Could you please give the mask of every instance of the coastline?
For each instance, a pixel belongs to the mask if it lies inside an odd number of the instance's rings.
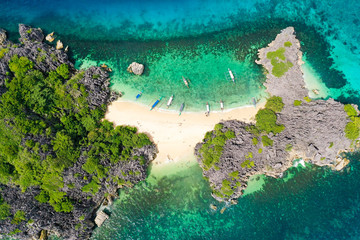
[[[197,143],[201,142],[206,132],[213,130],[214,126],[221,121],[237,119],[246,122],[253,122],[254,117],[258,110],[264,106],[265,102],[258,103],[256,107],[250,106],[241,107],[227,110],[223,112],[211,112],[207,118],[203,112],[183,112],[180,117],[177,112],[160,109],[155,109],[149,112],[149,107],[133,102],[118,100],[109,105],[105,118],[117,125],[127,125],[137,127],[138,131],[146,133],[152,138],[158,149],[158,153],[152,164],[155,168],[160,165],[176,162],[182,162],[189,163],[196,160],[194,150]]]

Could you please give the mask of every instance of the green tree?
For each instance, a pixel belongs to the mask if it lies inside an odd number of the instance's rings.
[[[275,113],[280,112],[281,112],[284,106],[284,103],[282,102],[282,98],[277,96],[271,96],[267,101],[265,105],[266,108],[271,110],[275,112]]]
[[[266,109],[260,109],[256,115],[255,117],[256,119],[256,127],[261,131],[266,131],[264,132],[269,133],[271,132],[275,134],[279,133],[283,131],[285,127],[282,125],[276,125],[277,117],[276,115],[272,110],[264,108]]]
[[[69,68],[67,64],[61,64],[56,70],[56,71],[62,78],[67,79],[69,78]]]

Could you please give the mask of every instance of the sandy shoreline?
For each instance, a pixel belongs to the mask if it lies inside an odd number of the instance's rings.
[[[190,156],[194,156],[194,148],[196,144],[202,140],[206,132],[212,130],[217,123],[223,120],[228,120],[235,119],[247,122],[252,121],[259,108],[263,107],[265,103],[259,103],[256,108],[252,106],[233,109],[222,112],[211,112],[207,118],[204,113],[190,113],[184,112],[180,117],[177,112],[155,109],[149,112],[149,107],[137,103],[118,100],[109,105],[105,118],[115,123],[115,125],[128,125],[137,127],[140,132],[148,133],[151,136],[159,151],[156,158],[153,163],[155,165],[173,162],[179,162],[180,160],[189,159]]]

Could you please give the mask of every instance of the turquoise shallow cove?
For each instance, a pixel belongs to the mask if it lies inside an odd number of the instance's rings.
[[[226,108],[238,107],[251,104],[252,97],[259,99],[266,96],[262,83],[265,79],[262,68],[254,63],[258,50],[272,41],[280,30],[288,26],[294,26],[306,60],[306,69],[311,69],[309,79],[316,81],[326,90],[325,96],[334,98],[342,102],[359,104],[360,77],[360,2],[352,0],[317,1],[313,0],[237,0],[219,1],[191,0],[175,1],[168,0],[98,1],[2,0],[0,15],[0,27],[7,30],[12,41],[17,39],[17,23],[24,23],[41,28],[47,33],[54,31],[59,39],[69,46],[71,56],[79,68],[106,63],[113,69],[112,78],[113,89],[124,93],[124,99],[134,100],[137,93],[143,89],[143,96],[138,100],[142,104],[150,106],[159,96],[168,97],[174,93],[174,105],[170,110],[177,110],[182,102],[186,103],[186,111],[204,111],[206,102],[210,102],[212,110],[219,110],[219,100],[224,100]],[[244,196],[236,206],[232,206],[223,213],[219,212],[223,205],[217,203],[210,197],[210,189],[202,178],[200,167],[190,166],[172,175],[162,177],[152,173],[147,181],[130,190],[121,190],[119,198],[112,207],[112,216],[102,227],[95,230],[94,239],[359,239],[360,173],[359,155],[350,156],[352,162],[343,172],[334,172],[326,168],[309,167],[288,170],[283,179],[254,178],[252,186],[263,184],[261,190]],[[145,64],[145,73],[139,77],[127,73],[126,68],[133,60]],[[235,85],[225,79],[226,68],[230,68],[238,75]],[[186,88],[181,79],[182,75],[190,79],[190,89]],[[219,206],[215,213],[209,208],[210,202]],[[159,106],[164,109],[165,100]]]

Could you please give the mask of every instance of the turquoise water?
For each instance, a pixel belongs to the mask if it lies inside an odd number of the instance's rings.
[[[17,23],[21,22],[42,28],[46,32],[55,31],[58,38],[70,47],[70,53],[78,68],[106,62],[112,69],[112,89],[124,92],[124,99],[134,100],[137,93],[143,89],[144,93],[139,102],[149,106],[157,97],[175,95],[173,110],[177,109],[182,102],[186,103],[187,111],[204,111],[204,102],[209,102],[215,111],[221,98],[227,108],[242,106],[250,103],[252,97],[260,98],[266,96],[262,84],[265,79],[262,68],[256,65],[257,50],[272,41],[280,30],[290,25],[294,26],[306,58],[306,68],[328,88],[325,95],[346,103],[360,104],[359,92],[360,60],[360,2],[353,0],[316,1],[312,0],[236,0],[222,1],[188,0],[180,1],[162,0],[140,1],[95,1],[1,0],[0,26],[8,31],[11,39],[17,40]],[[164,177],[154,173],[143,183],[130,190],[121,190],[119,199],[112,208],[112,216],[103,227],[96,229],[93,239],[360,239],[358,230],[360,198],[359,194],[360,174],[359,155],[353,155],[351,164],[343,172],[333,172],[327,168],[314,167],[290,169],[282,179],[255,177],[246,195],[240,199],[238,205],[227,208],[223,214],[218,213],[225,206],[212,200],[207,183],[202,179],[200,167],[194,166]],[[126,68],[133,60],[145,64],[145,73],[139,77],[127,73]],[[239,76],[235,85],[226,81],[224,73],[229,66]],[[181,81],[181,75],[191,80],[188,90]],[[212,203],[218,206],[216,213],[208,207]],[[251,189],[262,189],[251,193]]]
[[[210,195],[210,190],[206,181],[202,179],[200,168],[195,165],[176,174],[162,177],[150,176],[148,180],[132,189],[121,191],[120,197],[112,207],[112,217],[100,228],[96,229],[92,239],[359,239],[358,229],[360,209],[359,181],[360,175],[360,165],[358,160],[354,160],[344,171],[335,173],[329,169],[310,166],[306,168],[292,168],[287,171],[282,179],[266,178],[259,176],[252,185],[257,185],[256,180],[263,184],[261,189],[255,192],[247,194],[239,200],[237,205],[227,206],[223,203],[216,202]],[[210,203],[217,206],[216,212],[210,208]],[[219,213],[223,207],[227,207],[223,214]],[[359,159],[358,155],[352,159]]]
[[[100,3],[96,1],[63,1],[59,2],[46,0],[28,1],[5,1],[0,18],[0,25],[8,30],[12,39],[17,39],[17,22],[22,22],[43,28],[47,32],[54,31],[64,44],[70,46],[71,53],[78,67],[87,66],[89,62],[95,64],[107,63],[113,70],[112,81],[113,89],[124,93],[124,100],[134,100],[139,91],[145,91],[139,102],[145,105],[150,105],[162,95],[165,99],[174,94],[174,104],[171,110],[177,110],[182,102],[186,103],[186,111],[204,111],[206,101],[216,110],[219,106],[219,101],[223,99],[226,109],[251,104],[252,97],[259,99],[266,96],[262,87],[264,79],[261,68],[254,63],[257,49],[266,46],[282,28],[291,25],[295,27],[309,61],[314,66],[334,97],[346,102],[359,102],[357,92],[360,86],[357,80],[360,72],[359,45],[359,20],[356,13],[360,7],[358,2],[352,1],[272,1],[263,0],[253,1],[186,0],[181,2],[168,0],[148,1],[104,1]],[[133,60],[145,64],[144,76],[138,77],[125,72],[127,67]],[[232,84],[225,79],[226,68],[231,68],[238,76],[236,85]],[[181,79],[182,75],[191,80],[190,89],[186,88]],[[166,100],[159,106],[164,107]]]

